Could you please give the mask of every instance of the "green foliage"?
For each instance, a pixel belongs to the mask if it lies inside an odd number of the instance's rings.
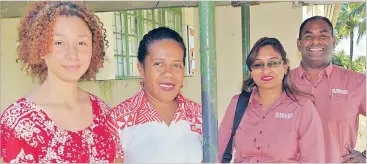
[[[341,51],[335,51],[333,54],[332,59],[332,63],[339,66],[346,68],[348,68],[349,62],[349,57],[344,50],[339,50]]]
[[[361,38],[366,32],[366,8],[365,3],[347,3],[349,4],[344,4],[341,9],[337,23],[335,28],[336,30],[336,34],[337,42],[341,39],[349,37],[351,32],[352,31],[356,28],[358,28],[358,35],[357,42],[358,44]]]
[[[341,51],[335,51],[333,54],[332,59],[332,63],[339,66],[346,68],[348,68],[349,64],[349,57],[344,50],[339,50]],[[366,71],[366,56],[361,56],[352,62],[352,70],[359,72],[361,72],[365,73]]]
[[[350,3],[342,5],[338,20],[335,29],[336,29],[335,34],[336,32],[336,41],[338,44],[340,40],[346,38],[350,37],[350,53],[348,69],[353,69],[353,65],[352,61],[354,53],[353,51],[354,47],[354,35],[355,31],[353,31],[357,28],[358,29],[357,36],[357,44],[358,44],[362,37],[366,32],[366,9],[365,3]]]
[[[359,72],[361,72],[365,73],[366,71],[366,56],[361,56],[358,58],[354,61],[353,60],[352,70]]]

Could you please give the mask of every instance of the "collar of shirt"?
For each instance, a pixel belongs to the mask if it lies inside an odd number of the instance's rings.
[[[248,109],[260,107],[262,104],[262,102],[258,100],[256,100],[255,95],[259,92],[257,87],[253,87],[251,95],[249,101],[249,105],[247,106],[251,107]],[[270,106],[269,110],[270,109],[279,105],[285,102],[290,99],[287,95],[285,91],[283,91],[278,99],[274,101],[274,103]],[[266,111],[268,112],[271,110]]]
[[[191,118],[192,114],[194,114],[190,111],[192,111],[189,104],[188,106],[188,102],[180,92],[176,98],[178,101],[178,107],[176,111],[176,113],[182,113],[184,117],[185,120],[188,121],[187,119]],[[146,93],[144,89],[141,89],[136,96],[139,97],[141,97],[141,105],[138,110],[146,110],[154,112],[156,112],[156,111],[151,105],[148,100]],[[159,121],[162,122],[162,120]]]
[[[318,78],[320,79],[324,76],[325,76],[326,74],[327,78],[329,78],[333,70],[333,66],[331,62],[324,70],[319,72]],[[299,67],[297,69],[297,73],[300,79],[305,79],[303,78],[309,79],[309,76],[306,71],[303,67],[302,63],[300,63]]]

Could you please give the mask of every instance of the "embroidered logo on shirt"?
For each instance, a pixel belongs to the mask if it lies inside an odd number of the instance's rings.
[[[348,90],[338,89],[332,89],[332,93],[335,94],[344,94],[344,95],[348,94]]]
[[[282,113],[276,112],[275,117],[275,118],[286,119],[291,119],[293,117],[293,113]]]

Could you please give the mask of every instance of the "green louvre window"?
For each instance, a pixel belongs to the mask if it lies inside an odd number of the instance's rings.
[[[139,73],[136,66],[137,60],[137,55],[139,43],[143,36],[147,33],[154,28],[164,26],[168,27],[178,32],[182,36],[183,31],[182,24],[182,13],[181,8],[169,8],[167,9],[139,10],[127,11],[115,12],[114,15],[113,25],[114,43],[114,53],[116,64],[117,71],[116,72],[116,79],[124,79],[128,78],[139,77]]]

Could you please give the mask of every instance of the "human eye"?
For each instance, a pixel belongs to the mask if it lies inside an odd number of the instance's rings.
[[[177,64],[173,64],[173,67],[178,68],[183,68],[183,64],[179,63],[175,63]]]
[[[260,63],[256,63],[251,66],[253,70],[254,69],[260,69],[264,67],[264,64]]]

